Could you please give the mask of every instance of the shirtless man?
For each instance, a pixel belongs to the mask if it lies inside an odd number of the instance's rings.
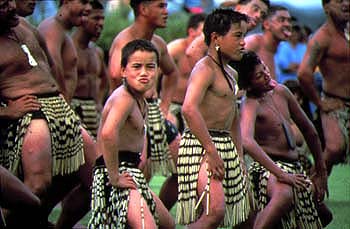
[[[123,84],[113,91],[107,101],[102,113],[101,124],[98,133],[97,143],[99,155],[94,172],[92,214],[88,228],[108,227],[113,228],[158,228],[175,228],[175,224],[170,214],[156,195],[151,191],[143,174],[140,167],[145,163],[147,151],[146,131],[144,126],[147,113],[147,104],[143,95],[154,85],[159,69],[160,57],[156,48],[149,40],[137,39],[130,42],[122,49],[121,58],[121,72]]]
[[[185,126],[183,118],[181,111],[181,107],[185,96],[187,86],[187,82],[192,69],[189,63],[188,56],[185,55],[186,49],[197,36],[201,35],[206,14],[194,14],[189,17],[187,28],[187,37],[183,38],[179,38],[171,42],[167,45],[170,55],[174,60],[179,70],[180,74],[175,92],[172,98],[172,103],[170,107],[170,112],[175,116],[176,120],[176,125],[178,129],[182,134]]]
[[[250,31],[257,27],[264,18],[266,17],[268,9],[270,5],[270,0],[240,0],[235,6],[235,11],[245,14],[249,17],[249,21],[247,26],[247,30]],[[206,55],[208,48],[204,41],[204,35],[196,38],[189,46],[186,51],[186,55],[188,56],[191,66],[194,66],[199,59]]]
[[[298,76],[301,86],[305,93],[314,104],[318,107],[321,112],[323,131],[325,142],[324,157],[326,162],[328,173],[330,173],[333,165],[346,160],[350,162],[350,133],[350,79],[349,75],[350,69],[349,33],[350,19],[349,10],[350,12],[350,5],[349,0],[338,1],[336,0],[323,0],[322,3],[327,16],[327,20],[309,40],[307,50],[299,69]],[[319,96],[313,80],[313,74],[317,66],[323,77],[323,94]]]
[[[322,155],[322,149],[316,130],[299,105],[294,96],[284,85],[279,84],[271,78],[268,68],[254,52],[247,52],[243,57],[236,69],[239,75],[239,86],[246,91],[246,96],[241,105],[241,125],[243,146],[246,152],[257,161],[252,163],[249,170],[254,194],[260,211],[256,217],[254,228],[322,228],[313,199],[312,188],[304,173],[303,169],[298,161],[298,153],[295,149],[296,144],[289,120],[293,119],[304,135],[309,147],[313,153],[316,168],[313,177],[316,194],[316,198],[319,202],[323,200],[327,185],[326,167]]]
[[[177,187],[176,166],[178,145],[181,137],[176,128],[169,128],[172,124],[166,120],[171,100],[176,87],[179,76],[178,70],[173,60],[169,54],[165,41],[161,37],[154,34],[154,31],[158,28],[164,28],[168,17],[167,4],[167,0],[156,0],[152,1],[146,0],[131,0],[130,3],[135,15],[135,20],[131,25],[120,32],[114,39],[110,51],[109,67],[110,87],[110,93],[120,84],[122,79],[120,62],[121,56],[121,48],[127,43],[135,39],[145,39],[151,41],[158,50],[160,57],[160,68],[163,75],[163,87],[160,94],[160,102],[157,90],[157,85],[159,82],[157,75],[156,83],[145,94],[149,104],[147,126],[149,146],[151,164],[147,168],[148,177],[157,172],[161,172],[164,175],[172,174],[163,185],[160,197],[164,202],[170,199],[167,205],[170,209],[177,198]]]
[[[227,227],[234,227],[246,221],[250,213],[250,205],[246,179],[243,170],[243,153],[241,143],[238,109],[236,103],[238,88],[236,81],[237,74],[235,70],[229,67],[228,62],[232,60],[241,60],[244,48],[244,37],[247,31],[247,23],[248,19],[245,15],[230,9],[217,9],[208,15],[205,21],[203,30],[206,43],[209,47],[208,54],[197,63],[190,76],[182,111],[189,128],[184,131],[180,145],[178,164],[179,195],[177,207],[177,223],[186,225],[190,228],[216,228],[220,226]],[[212,111],[220,111],[220,116],[218,113]],[[200,198],[201,194],[205,198]]]
[[[72,40],[68,33],[75,26],[80,26],[86,14],[87,14],[85,10],[88,4],[88,0],[60,0],[60,6],[56,15],[46,19],[39,24],[38,29],[39,31],[45,39],[50,55],[54,63],[53,71],[60,88],[60,91],[64,96],[68,103],[70,103],[75,91],[77,84],[77,52]]]
[[[0,159],[2,165],[20,178],[42,201],[42,208],[47,210],[49,204],[57,198],[56,193],[68,187],[67,178],[76,179],[77,175],[86,174],[86,170],[91,167],[94,160],[94,144],[85,130],[80,127],[78,119],[59,93],[59,89],[53,76],[45,54],[31,28],[19,23],[19,19],[16,14],[16,8],[13,0],[0,0],[1,15],[0,48],[3,55],[0,62],[0,96],[2,105],[0,109],[0,118],[7,121],[2,120],[1,131],[1,155],[6,155]],[[83,185],[86,191],[91,181],[91,175],[84,178],[77,178],[83,181]],[[59,185],[59,189],[54,189],[55,178],[62,177],[63,182]],[[47,215],[43,215],[43,220],[47,222]],[[74,215],[69,216],[74,219]]]
[[[98,118],[103,106],[103,101],[107,93],[108,85],[107,70],[104,61],[104,54],[102,49],[94,44],[93,42],[97,41],[103,28],[104,20],[104,14],[103,5],[97,0],[89,1],[92,8],[88,15],[87,19],[82,24],[74,33],[72,37],[75,46],[77,50],[78,58],[78,77],[77,86],[71,104],[72,108],[75,110],[82,120],[82,122],[86,125],[86,129],[95,137],[97,136],[97,130],[99,122]]]
[[[263,34],[255,34],[247,36],[245,40],[246,44],[245,48],[258,54],[271,71],[271,78],[276,79],[274,56],[277,50],[278,46],[280,42],[288,39],[291,35],[291,17],[289,13],[287,8],[280,6],[271,6],[267,15],[267,17],[263,20],[262,24]]]

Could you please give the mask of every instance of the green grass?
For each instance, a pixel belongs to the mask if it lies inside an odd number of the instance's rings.
[[[325,229],[350,229],[350,165],[344,166],[339,165],[334,168],[330,177],[329,178],[329,192],[330,196],[326,201],[327,206],[330,208],[333,214],[333,221]],[[165,179],[165,178],[160,176],[156,176],[150,181],[150,186],[153,191],[158,194],[161,186]],[[59,207],[56,207],[50,216],[50,220],[55,221],[59,213]],[[87,225],[90,215],[88,214],[79,222],[83,225]],[[176,206],[171,210],[171,214],[175,217],[176,211]],[[184,227],[178,226],[176,228],[182,228]]]

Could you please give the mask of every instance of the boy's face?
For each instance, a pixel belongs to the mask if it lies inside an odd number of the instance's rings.
[[[292,25],[291,21],[291,17],[288,11],[284,10],[278,10],[280,11],[276,11],[274,15],[270,18],[264,21],[264,25],[265,29],[266,30],[270,31],[274,36],[276,38],[282,41],[285,40],[289,39],[292,33],[291,34]]]
[[[92,36],[91,40],[96,41],[99,37],[102,31],[104,23],[104,11],[101,9],[92,9],[87,17],[87,20],[84,21],[82,25],[86,33],[90,34]]]
[[[154,0],[152,1],[145,2],[142,4],[145,4],[147,17],[149,22],[153,24],[154,24],[155,27],[160,28],[165,28],[167,24],[168,13],[167,6],[167,0]]]
[[[126,78],[128,85],[136,91],[142,94],[148,90],[154,85],[155,79],[158,74],[158,66],[156,60],[156,55],[154,52],[144,51],[138,50],[129,56],[127,64],[125,68],[122,68],[122,76]]]
[[[220,46],[220,50],[223,55],[227,58],[231,60],[240,60],[242,57],[244,50],[245,43],[244,41],[244,37],[247,31],[247,23],[244,21],[240,21],[242,22],[232,24],[230,30],[223,36],[219,37],[219,41],[218,45]]]
[[[255,28],[258,24],[262,22],[262,20],[266,17],[268,9],[267,5],[262,1],[260,0],[251,0],[250,2],[244,5],[238,5],[235,10],[236,10],[241,13],[245,14],[249,17],[248,30],[249,31]]]
[[[254,72],[251,74],[253,74],[250,79],[250,88],[255,91],[264,92],[272,90],[276,85],[276,81],[272,80],[271,77],[270,72],[267,66],[266,66],[263,62],[255,66]]]

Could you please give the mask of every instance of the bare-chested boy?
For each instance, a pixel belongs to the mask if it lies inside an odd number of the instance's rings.
[[[98,118],[103,106],[103,101],[107,93],[108,87],[108,83],[107,72],[104,61],[104,54],[102,49],[93,43],[98,39],[102,31],[104,22],[104,12],[103,5],[98,0],[90,1],[91,8],[92,8],[88,14],[87,19],[83,21],[82,25],[73,33],[72,38],[78,54],[78,75],[77,86],[71,104],[72,107],[80,117],[85,125],[87,130],[95,137],[97,136]]]
[[[227,64],[231,60],[240,60],[244,49],[244,37],[247,31],[247,16],[230,9],[216,9],[206,17],[203,30],[206,43],[209,47],[208,54],[199,61],[194,68],[190,77],[182,111],[189,128],[185,130],[180,144],[178,166],[179,195],[177,209],[177,222],[186,225],[190,228],[216,228],[220,226],[229,227],[237,226],[247,220],[250,212],[249,198],[246,180],[243,170],[243,154],[241,145],[238,109],[236,103],[238,88],[236,81],[237,73]],[[201,194],[205,198],[200,198]]]
[[[31,28],[19,23],[14,0],[0,0],[1,14],[0,49],[3,54],[0,63],[0,97],[3,105],[0,109],[0,117],[8,121],[2,121],[1,129],[2,133],[1,140],[1,164],[21,179],[42,201],[42,205],[45,209],[48,203],[59,197],[52,195],[68,187],[67,181],[60,185],[59,189],[47,190],[52,188],[51,184],[52,178],[60,177],[66,179],[69,174],[72,180],[79,179],[76,175],[84,174],[86,169],[91,167],[94,160],[94,144],[86,131],[81,128],[78,120],[59,92],[59,88],[53,76],[45,54]],[[88,191],[91,175],[82,180],[84,189]],[[47,218],[42,219],[47,222]]]
[[[349,38],[350,16],[350,4],[348,0],[341,1],[333,0],[323,0],[322,3],[327,16],[327,20],[312,37],[309,41],[307,50],[299,69],[298,73],[298,77],[301,86],[305,93],[314,104],[318,107],[321,112],[323,131],[325,142],[324,157],[326,162],[328,173],[330,173],[333,165],[347,160],[350,163],[350,79],[349,75],[350,69],[350,50],[349,46],[350,42]],[[323,94],[319,96],[313,80],[313,73],[318,66],[323,77]]]
[[[159,76],[157,76],[156,83],[145,94],[149,104],[147,126],[150,156],[151,162],[147,172],[151,176],[155,173],[159,172],[167,176],[170,170],[171,175],[168,180],[164,182],[161,192],[160,197],[165,203],[166,199],[171,199],[166,207],[171,207],[177,198],[176,188],[177,186],[177,181],[175,164],[177,159],[177,153],[180,135],[174,125],[166,120],[172,96],[176,87],[179,76],[178,70],[173,60],[169,54],[165,41],[161,37],[154,34],[154,31],[158,28],[165,28],[168,16],[167,5],[167,0],[131,0],[130,5],[134,11],[135,19],[133,23],[122,31],[115,37],[110,50],[109,68],[110,86],[110,93],[120,84],[122,79],[120,62],[121,56],[121,48],[127,43],[135,39],[145,39],[151,41],[156,47],[160,55],[160,68],[163,75],[163,83],[161,92],[159,97],[157,90],[157,85],[159,82]]]
[[[254,228],[322,228],[313,198],[311,184],[307,180],[302,167],[298,160],[298,154],[296,150],[295,137],[291,129],[290,118],[296,123],[304,135],[315,160],[315,173],[313,178],[317,200],[322,201],[327,187],[326,168],[322,155],[322,148],[316,131],[311,122],[307,117],[291,92],[283,85],[278,84],[272,79],[268,68],[254,52],[247,52],[236,67],[239,75],[239,86],[246,91],[246,96],[241,105],[241,125],[243,146],[245,150],[256,162],[252,163],[249,170],[254,194],[259,210],[255,223]]]
[[[247,36],[245,40],[246,44],[245,48],[258,54],[271,71],[271,75],[273,79],[276,79],[274,56],[277,50],[279,43],[284,40],[288,39],[291,35],[291,17],[289,13],[287,8],[280,6],[271,6],[265,19],[263,20],[262,24],[263,34],[255,34]]]
[[[247,27],[247,31],[250,31],[257,27],[260,23],[266,17],[268,9],[270,6],[270,0],[239,0],[237,4],[235,4],[234,9],[239,12],[248,15],[249,19]],[[189,46],[186,51],[186,55],[189,57],[189,65],[194,66],[198,60],[202,58],[207,52],[208,48],[204,40],[204,35],[196,38]]]
[[[196,37],[202,34],[202,30],[206,14],[194,14],[189,17],[187,25],[187,37],[177,39],[172,41],[167,45],[170,55],[174,60],[178,68],[180,73],[176,89],[172,98],[170,109],[170,112],[175,116],[176,120],[175,120],[178,130],[182,133],[185,127],[184,120],[181,111],[182,104],[185,96],[187,86],[187,82],[190,74],[192,70],[192,66],[190,65],[188,57],[185,53],[187,48]]]
[[[96,162],[92,194],[92,215],[89,224],[89,228],[157,228],[157,224],[161,228],[175,228],[175,224],[170,214],[156,195],[151,191],[140,168],[144,165],[147,155],[147,146],[145,124],[147,112],[147,103],[143,95],[154,85],[159,69],[160,57],[156,48],[149,40],[137,39],[126,44],[121,53],[121,73],[123,84],[113,91],[103,108],[101,123],[98,133],[97,141],[99,156]]]

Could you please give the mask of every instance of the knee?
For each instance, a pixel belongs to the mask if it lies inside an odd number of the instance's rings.
[[[31,190],[36,196],[40,197],[44,195],[48,188],[51,184],[51,177],[49,176],[41,176],[40,178],[32,179],[25,180],[25,183]]]
[[[344,144],[331,143],[327,143],[325,148],[326,156],[325,154],[326,161],[339,161],[342,156],[343,152]]]

